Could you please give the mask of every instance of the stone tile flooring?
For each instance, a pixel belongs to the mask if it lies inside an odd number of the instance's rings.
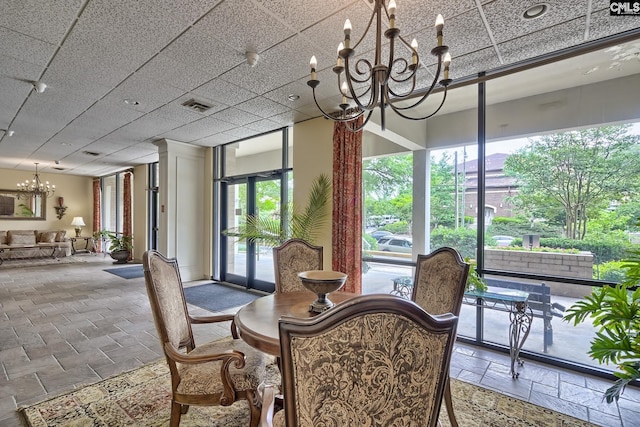
[[[82,263],[11,268],[9,260],[0,269],[0,426],[23,426],[16,410],[18,406],[31,404],[142,365],[162,357],[150,311],[143,278],[126,280],[102,270],[113,267],[111,259],[98,255],[75,255]],[[520,368],[520,379],[512,380],[509,374],[509,355],[458,343],[452,360],[451,376],[487,387],[604,426],[638,426],[640,417],[640,389],[628,389],[618,404],[607,405],[601,401],[602,392],[610,382],[530,361]],[[197,343],[228,335],[228,324],[216,326],[194,325]],[[207,311],[191,306],[192,315],[207,315]],[[203,283],[199,281],[185,284],[189,286]]]

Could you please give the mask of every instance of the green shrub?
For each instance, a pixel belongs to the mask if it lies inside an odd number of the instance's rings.
[[[477,243],[477,234],[475,230],[462,227],[456,229],[452,228],[438,227],[431,232],[431,249],[434,250],[441,247],[448,246],[455,248],[460,252],[462,257],[475,259],[476,255],[475,255]]]
[[[622,242],[618,239],[578,240],[563,238],[540,238],[540,245],[552,248],[572,248],[593,253],[596,257],[593,263],[600,264],[612,261],[617,261],[625,258],[628,252],[634,246],[627,242]]]
[[[601,264],[597,264],[593,266],[593,278],[597,280],[601,280],[620,283],[624,280],[626,275],[623,266],[624,262],[620,261],[612,261],[605,263]]]
[[[410,234],[409,224],[405,221],[399,221],[394,223],[385,225],[380,229],[392,232],[394,234]]]

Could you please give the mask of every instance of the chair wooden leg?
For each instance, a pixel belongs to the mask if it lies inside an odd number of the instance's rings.
[[[180,404],[174,401],[175,402],[172,402],[171,410],[170,423],[170,427],[179,427],[181,415],[181,411],[182,409]]]
[[[453,407],[451,391],[450,384],[450,378],[451,377],[447,376],[445,387],[444,398],[448,416],[450,423],[452,427],[458,427],[458,424],[455,415]]]
[[[260,422],[261,414],[261,402],[258,397],[257,393],[254,391],[247,391],[247,401],[249,405],[250,415],[250,427],[258,427]]]

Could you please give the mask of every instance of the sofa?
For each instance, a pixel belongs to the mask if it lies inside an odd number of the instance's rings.
[[[0,231],[0,264],[8,259],[42,257],[63,257],[71,254],[71,241],[65,237],[67,230],[9,230],[7,231]]]

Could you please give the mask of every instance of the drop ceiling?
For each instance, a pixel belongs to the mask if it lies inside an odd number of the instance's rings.
[[[358,38],[370,17],[371,3],[367,0],[0,0],[0,129],[13,129],[13,137],[0,132],[0,168],[30,170],[37,161],[42,171],[97,176],[158,160],[155,141],[164,138],[205,147],[228,143],[320,116],[307,85],[310,56],[318,57],[321,103],[329,108],[337,103],[332,68],[346,17],[353,23],[353,34]],[[443,1],[398,0],[397,25],[406,39],[417,38],[425,66],[420,75],[429,78],[433,63],[429,51],[436,41],[433,23],[438,12],[445,17],[444,37],[453,55],[451,77],[457,79],[624,32],[639,32],[640,16],[609,16],[609,0],[545,0],[549,11],[540,18],[525,21],[521,16],[526,9],[542,2],[515,0],[482,0]],[[258,52],[259,60],[253,68],[247,63],[246,52]],[[202,112],[182,105],[189,101],[211,107]],[[32,90],[34,80],[49,85],[41,95]],[[299,96],[298,100],[289,100],[291,94]]]

